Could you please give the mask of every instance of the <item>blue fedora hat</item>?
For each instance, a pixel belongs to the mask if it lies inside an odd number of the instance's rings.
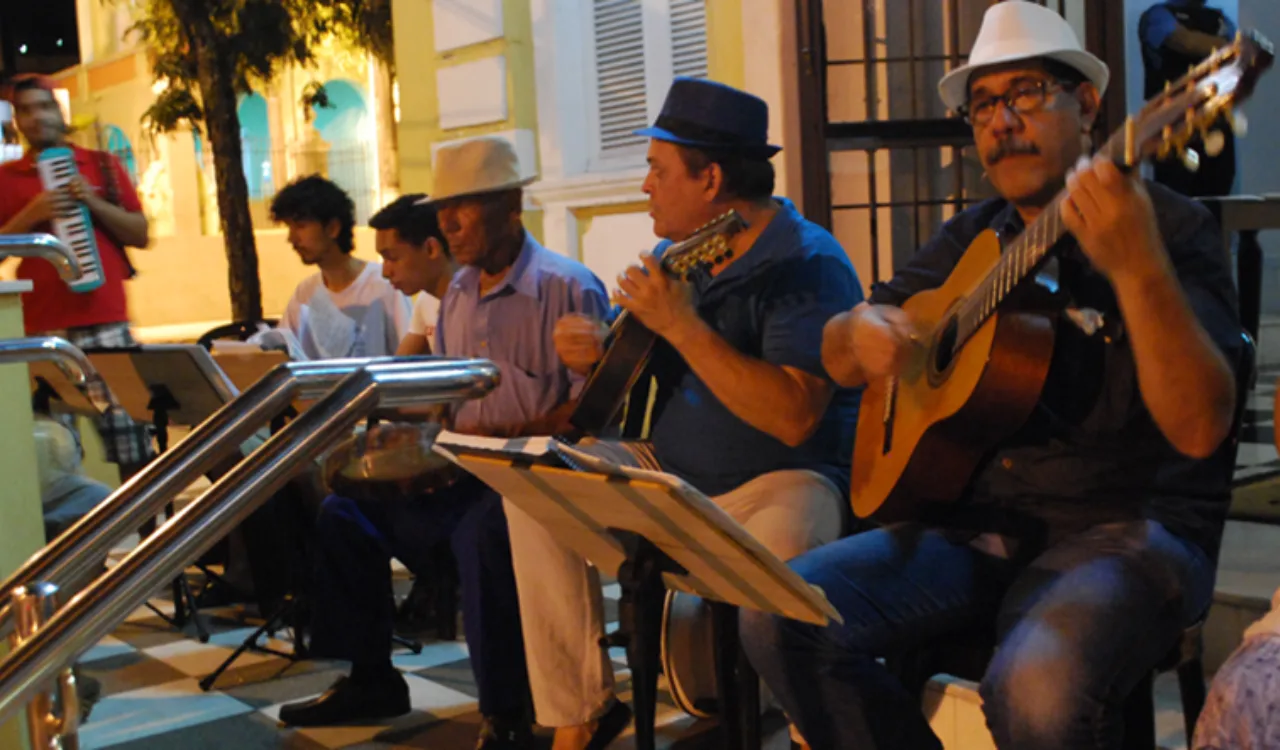
[[[675,77],[654,126],[635,131],[635,134],[694,148],[731,152],[768,159],[782,149],[767,142],[768,106],[762,99],[726,85],[702,79]]]

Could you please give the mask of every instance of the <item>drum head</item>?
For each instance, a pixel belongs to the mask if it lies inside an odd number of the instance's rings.
[[[324,475],[331,490],[337,494],[358,499],[409,496],[430,492],[454,484],[462,473],[456,466],[432,450],[432,444],[441,427],[435,423],[383,423],[349,439],[329,454],[324,461]]]
[[[718,685],[714,661],[716,650],[710,608],[701,598],[668,590],[664,606],[661,648],[662,664],[673,700],[680,709],[697,718],[709,718],[718,714]]]

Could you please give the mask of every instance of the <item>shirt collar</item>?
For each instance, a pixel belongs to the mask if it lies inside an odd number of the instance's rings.
[[[506,276],[493,288],[483,296],[489,298],[503,293],[508,287],[513,292],[537,299],[538,295],[537,272],[539,254],[546,251],[532,236],[526,228],[523,235],[523,241],[520,252]],[[452,285],[462,290],[478,294],[480,270],[472,265],[460,271],[454,278]]]
[[[772,198],[778,205],[778,210],[768,224],[743,256],[731,264],[721,273],[714,277],[713,281],[720,283],[737,278],[753,275],[760,269],[784,258],[791,256],[796,251],[796,243],[785,241],[784,237],[793,231],[800,217],[794,205],[789,199],[782,197]]]
[[[1013,204],[1007,202],[992,218],[989,228],[993,229],[1003,238],[1007,240],[1021,233],[1026,228],[1022,218]]]

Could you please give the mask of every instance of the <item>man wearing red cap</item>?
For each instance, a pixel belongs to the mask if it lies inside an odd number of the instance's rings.
[[[102,286],[83,293],[74,292],[59,278],[55,269],[43,260],[25,260],[18,268],[18,278],[32,281],[33,291],[22,296],[27,335],[60,335],[80,348],[133,346],[123,281],[134,273],[123,248],[148,245],[148,224],[133,186],[119,161],[107,153],[83,149],[66,141],[68,128],[54,94],[54,82],[43,76],[24,75],[13,78],[6,99],[13,104],[15,124],[29,146],[25,156],[0,166],[0,234],[18,234],[52,231],[51,223],[60,200],[73,199],[83,203],[92,218],[104,279]],[[151,457],[152,450],[147,429],[132,422],[123,411],[111,411],[98,421],[109,458],[127,475]],[[78,174],[63,194],[45,190],[36,168],[38,153],[58,146],[72,149]]]

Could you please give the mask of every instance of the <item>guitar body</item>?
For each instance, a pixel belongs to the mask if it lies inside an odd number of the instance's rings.
[[[1054,342],[1054,320],[1043,313],[1006,312],[991,315],[954,354],[947,341],[947,320],[1000,259],[1001,245],[994,231],[987,231],[974,240],[942,287],[914,295],[903,306],[922,331],[937,331],[932,340],[922,341],[899,377],[869,384],[863,394],[852,465],[851,502],[856,515],[888,522],[912,519],[922,504],[954,501],[962,495],[983,455],[1025,423],[1038,401],[1049,370]]]
[[[623,402],[647,364],[658,337],[654,333],[630,315],[623,315],[616,322],[611,333],[612,340],[603,357],[584,386],[570,419],[570,424],[589,435],[598,436],[605,430],[614,425]]]
[[[598,436],[615,425],[622,406],[649,360],[657,340],[657,335],[624,311],[615,321],[610,333],[610,342],[602,358],[585,384],[569,421],[572,426],[590,435]],[[685,240],[667,246],[661,254],[659,262],[664,273],[673,278],[685,278],[697,268],[711,269],[733,255],[727,240],[747,226],[735,209],[730,209],[696,230]]]

